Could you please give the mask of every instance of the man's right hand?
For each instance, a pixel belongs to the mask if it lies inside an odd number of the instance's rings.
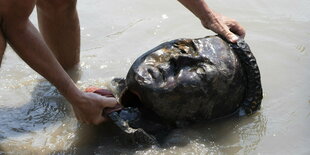
[[[245,31],[243,27],[237,22],[234,20],[216,13],[210,9],[204,0],[177,0],[181,3],[200,19],[202,24],[205,28],[209,29],[218,34],[224,37],[231,42],[232,42],[236,43],[239,38],[239,36],[243,38],[245,35]]]
[[[109,107],[111,108],[116,106],[117,104],[117,100],[113,97],[108,97],[99,95],[95,93],[81,92],[81,94],[80,95],[76,97],[75,101],[71,102],[76,118],[80,121],[87,124],[92,124],[97,125],[108,120],[104,117],[103,113],[104,109]]]
[[[235,20],[221,15],[216,13],[212,12],[207,19],[202,19],[201,22],[204,27],[211,30],[216,33],[224,37],[231,42],[238,42],[236,41],[240,38],[238,37],[244,38],[245,36],[245,31],[243,27],[236,21]]]

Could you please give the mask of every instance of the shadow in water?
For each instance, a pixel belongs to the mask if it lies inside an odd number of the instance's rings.
[[[172,130],[163,140],[160,147],[145,147],[132,144],[126,137],[122,135],[120,130],[111,123],[107,123],[96,127],[88,126],[81,129],[77,135],[79,136],[77,143],[67,150],[54,152],[51,154],[99,154],[103,155],[136,154],[179,154],[188,152],[189,153],[215,153],[234,154],[236,153],[247,154],[254,150],[255,150],[266,130],[266,120],[264,116],[257,112],[256,114],[248,117],[232,117],[219,120],[200,123],[186,127]]]
[[[144,149],[146,149],[144,146],[133,144],[130,138],[123,134],[123,132],[111,122],[107,122],[99,126],[82,125],[77,134],[77,139],[74,145],[72,145],[69,149],[62,151],[55,151],[50,154],[54,154],[79,154],[83,155],[85,154],[89,155],[93,154],[108,155],[129,154],[133,154],[137,151]]]
[[[24,147],[28,148],[34,145],[41,146],[45,144],[36,144],[36,137],[43,133],[48,132],[49,128],[55,126],[62,126],[66,119],[70,114],[70,109],[69,104],[59,93],[56,88],[46,81],[40,81],[35,87],[32,92],[31,96],[31,100],[27,103],[19,107],[7,108],[1,108],[0,111],[0,146],[11,151],[11,146],[13,150],[15,147],[20,148]],[[44,137],[49,135],[41,135]]]
[[[14,108],[0,108],[0,153],[7,152],[15,154],[22,153],[32,153],[36,154],[40,152],[54,154],[100,154],[104,155],[125,154],[169,154],[169,152],[173,152],[177,154],[189,152],[223,153],[232,154],[237,153],[246,154],[255,150],[266,130],[267,119],[259,112],[248,117],[233,117],[200,123],[186,127],[172,130],[162,141],[160,148],[154,147],[147,148],[132,144],[128,137],[122,135],[120,130],[110,122],[97,126],[78,124],[74,116],[70,105],[48,81],[41,81],[35,87],[32,92],[30,101],[22,106]],[[75,80],[79,79],[79,76],[75,76]]]
[[[61,148],[65,146],[60,147],[61,143],[65,143],[65,139],[70,139],[67,134],[65,137],[59,137],[59,134],[63,135],[68,133],[72,135],[72,133],[77,124],[70,105],[54,86],[45,80],[41,80],[36,85],[32,91],[30,101],[18,107],[0,108],[0,151],[16,154],[18,152],[38,153],[37,151],[43,152],[49,150]],[[72,72],[72,78],[76,81],[80,78],[78,70],[77,71]],[[4,104],[10,105],[10,103],[6,103]],[[60,142],[60,144],[56,143]]]
[[[196,152],[203,151],[209,153],[214,153],[235,154],[237,153],[246,154],[256,149],[256,148],[260,141],[262,136],[266,134],[266,125],[267,121],[265,117],[259,113],[246,117],[231,117],[213,121],[209,122],[200,123],[181,129],[177,129],[171,132],[171,133],[166,139],[164,143],[165,148],[170,148],[174,146],[185,147],[189,147],[188,151]]]

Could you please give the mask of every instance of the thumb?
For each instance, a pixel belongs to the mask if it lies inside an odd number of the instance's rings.
[[[103,108],[107,108],[107,107],[111,108],[116,106],[118,103],[116,99],[117,98],[111,97],[102,97],[100,101],[100,105],[101,104]]]
[[[238,41],[239,37],[231,32],[229,32],[225,34],[225,38],[230,41],[230,42],[235,43]]]
[[[111,98],[106,99],[111,101],[108,102],[112,104],[106,104],[106,102],[103,106],[102,104],[103,112],[104,116],[105,116],[111,113],[112,112],[118,111],[122,109],[123,108],[122,105],[117,102],[116,99],[111,97]]]
[[[103,117],[104,116],[100,116],[96,118],[93,122],[94,125],[98,125],[102,123],[107,121],[107,118]]]

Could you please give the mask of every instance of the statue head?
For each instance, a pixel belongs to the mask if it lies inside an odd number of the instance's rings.
[[[124,106],[138,107],[140,110],[150,111],[163,119],[169,121],[183,121],[203,120],[221,117],[230,114],[238,109],[244,98],[246,87],[246,80],[244,71],[239,60],[228,43],[217,36],[195,39],[179,39],[164,43],[147,52],[141,56],[134,62],[129,71],[126,78],[126,83],[127,87],[123,93],[120,100]]]

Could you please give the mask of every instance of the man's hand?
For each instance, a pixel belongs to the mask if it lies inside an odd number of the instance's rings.
[[[237,41],[239,37],[237,36],[244,37],[245,35],[245,29],[234,20],[221,15],[216,13],[211,10],[205,2],[204,0],[177,0],[181,3],[200,19],[204,27],[213,31],[224,37],[231,42],[237,42]]]
[[[103,110],[108,107],[112,107],[116,106],[117,102],[115,98],[113,97],[109,97],[101,96],[97,94],[93,93],[83,92],[82,93],[75,101],[72,105],[76,116],[78,120],[84,123],[89,124],[93,124],[97,125],[107,120],[108,119],[103,116]]]
[[[244,38],[245,34],[245,31],[243,27],[236,21],[227,17],[223,16],[219,14],[213,13],[214,14],[210,15],[210,18],[205,20],[204,19],[201,21],[203,26],[206,28],[211,30],[220,35],[224,37],[231,42],[236,42],[240,36],[241,37]]]

